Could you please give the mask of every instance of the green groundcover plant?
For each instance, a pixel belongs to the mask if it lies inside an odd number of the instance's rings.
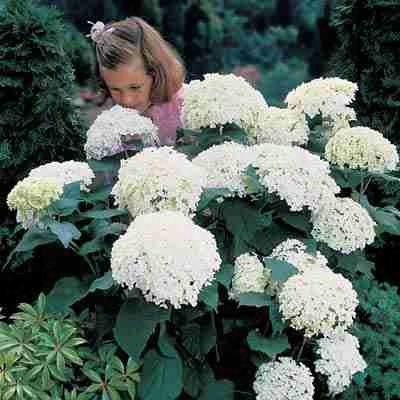
[[[369,354],[371,327],[381,323],[376,319],[374,302],[364,294],[376,290],[365,284],[373,279],[374,265],[367,257],[366,248],[379,245],[387,234],[399,235],[399,212],[388,195],[384,202],[371,201],[371,187],[375,183],[399,182],[396,171],[399,158],[395,147],[379,132],[357,124],[356,114],[351,107],[358,85],[338,78],[321,78],[302,84],[286,95],[286,108],[269,107],[265,98],[243,79],[233,75],[208,74],[203,81],[193,81],[185,86],[182,120],[176,147],[154,147],[157,129],[149,120],[134,111],[115,106],[99,116],[87,132],[86,162],[72,161],[46,164],[34,169],[9,192],[8,207],[16,210],[18,242],[3,268],[15,269],[34,256],[37,246],[68,249],[83,258],[86,268],[79,277],[71,274],[54,283],[53,289],[47,294],[46,309],[53,313],[67,313],[68,318],[57,322],[50,316],[33,341],[45,358],[56,374],[49,373],[51,382],[29,381],[25,389],[9,386],[21,398],[40,398],[36,392],[29,393],[27,387],[44,392],[65,390],[61,370],[73,370],[66,387],[70,395],[104,399],[137,398],[141,400],[170,399],[322,399],[360,389],[373,394],[379,363]],[[80,331],[74,324],[72,310],[88,309],[97,328],[88,332],[90,355],[109,341],[116,341],[121,356],[115,379],[94,368],[82,366]],[[51,344],[68,336],[66,354],[58,363]],[[19,371],[36,361],[17,358],[13,363]],[[126,368],[134,374],[120,387]],[[80,371],[94,383],[80,382]],[[3,326],[4,333],[20,327],[15,325]],[[109,379],[108,391],[104,392],[104,379]],[[398,304],[397,294],[392,290],[391,297]]]

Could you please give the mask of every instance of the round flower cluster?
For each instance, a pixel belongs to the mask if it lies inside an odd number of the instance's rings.
[[[256,145],[253,150],[256,154],[255,160],[252,164],[257,170],[257,174],[260,179],[260,183],[265,186],[269,193],[277,193],[280,198],[286,201],[292,211],[300,211],[304,207],[308,207],[312,210],[317,209],[324,198],[331,197],[340,190],[333,179],[329,175],[329,163],[312,154],[308,151],[299,147],[282,146],[267,143],[260,145]]]
[[[12,210],[17,210],[16,222],[20,222],[25,229],[29,229],[33,225],[39,222],[42,217],[46,215],[46,210],[54,201],[59,200],[63,192],[63,185],[56,179],[49,177],[28,177],[17,183],[8,195],[7,200],[8,207]]]
[[[290,326],[297,330],[304,330],[305,336],[309,337],[323,333],[337,327],[341,327],[346,328],[352,325],[355,314],[355,310],[358,304],[357,295],[349,281],[340,274],[336,274],[327,268],[311,268],[306,270],[302,273],[291,276],[284,284],[282,289],[278,297],[280,310],[284,319],[289,321]]]
[[[355,94],[358,89],[357,84],[346,80],[334,77],[336,78],[319,78],[300,85],[289,93],[285,100],[289,108],[298,110],[303,112],[312,118],[321,113],[323,118],[328,118],[334,121],[350,121],[356,119],[355,111],[347,106],[355,99]]]
[[[203,127],[213,127],[222,126],[228,123],[234,123],[240,126],[253,126],[258,117],[258,112],[263,112],[267,104],[262,94],[251,86],[244,78],[231,74],[223,75],[216,73],[204,74],[205,80],[192,80],[184,89],[183,118],[185,127],[191,129],[199,129]]]
[[[55,178],[60,184],[65,185],[75,182],[81,181],[81,190],[85,191],[89,191],[88,186],[90,186],[95,176],[92,170],[86,162],[68,161],[63,162],[51,162],[40,166],[31,170],[28,177],[36,177]]]
[[[114,242],[111,255],[111,268],[113,278],[119,283],[131,289],[135,287],[139,288],[147,301],[166,307],[169,303],[177,309],[186,304],[193,306],[197,305],[199,292],[205,286],[209,285],[214,278],[215,272],[219,270],[221,261],[214,236],[208,231],[198,226],[188,217],[179,212],[173,211],[161,211],[136,217],[128,228],[127,232]]]
[[[272,107],[268,107],[260,114],[255,126],[245,128],[248,133],[250,141],[254,144],[268,143],[272,143],[280,145],[302,145],[307,143],[310,131],[304,114],[295,110]]]
[[[96,119],[90,127],[87,133],[87,140],[84,147],[88,159],[101,159],[126,150],[136,150],[135,146],[132,147],[123,143],[123,139],[130,140],[128,139],[140,140],[144,146],[153,146],[159,144],[158,133],[158,129],[150,119],[139,114],[137,110],[126,108],[116,105],[111,108],[102,112]]]
[[[312,267],[327,268],[328,261],[318,250],[315,255],[310,254],[306,252],[306,245],[302,242],[298,240],[294,239],[288,239],[281,243],[273,249],[270,257],[280,260],[285,261],[291,264],[298,270],[301,272],[303,272]]]
[[[342,392],[350,385],[353,375],[364,370],[368,366],[359,352],[359,343],[357,338],[350,334],[342,331],[337,331],[317,341],[318,345],[317,353],[321,358],[315,362],[316,371],[328,377],[328,387],[331,395],[335,395]]]
[[[335,163],[342,168],[347,167],[355,169],[366,169],[373,172],[383,172],[386,170],[394,170],[399,162],[399,157],[395,145],[391,144],[380,132],[366,127],[353,127],[339,130],[328,142],[325,149],[325,156],[328,161]]]
[[[271,272],[265,268],[256,255],[253,255],[249,253],[245,253],[236,258],[234,265],[234,272],[232,280],[232,288],[230,292],[230,297],[238,300],[241,293],[252,292],[258,292],[263,293],[271,278]]]
[[[190,162],[185,155],[165,146],[158,148],[147,148],[127,160],[123,160],[119,172],[118,181],[111,191],[114,196],[118,205],[127,208],[133,217],[138,215],[165,209],[178,210],[187,215],[192,214],[195,210],[203,189],[206,185],[206,171]]]
[[[375,236],[375,232],[374,228],[376,224],[365,209],[360,204],[349,198],[334,198],[330,201],[323,202],[318,210],[312,213],[312,218],[313,228],[311,234],[318,241],[325,242],[328,246],[345,254],[348,254],[357,249],[362,249],[368,244],[373,243]]]
[[[197,155],[192,161],[196,165],[203,168],[207,171],[207,188],[226,188],[240,197],[246,196],[246,189],[245,184],[242,179],[242,174],[254,159],[254,155],[251,147],[233,142],[226,142],[219,145],[215,145]]]
[[[255,380],[253,384],[253,388],[257,396],[256,400],[312,400],[314,394],[313,377],[310,370],[303,363],[297,363],[294,359],[287,357],[282,357],[277,360],[261,364],[256,374]]]

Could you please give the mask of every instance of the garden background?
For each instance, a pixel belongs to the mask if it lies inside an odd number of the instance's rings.
[[[188,70],[188,79],[196,79],[209,72],[234,73],[245,78],[263,94],[269,105],[282,106],[285,95],[302,82],[323,76],[334,76],[356,82],[359,87],[354,105],[360,124],[379,130],[396,146],[400,145],[400,1],[370,0],[366,1],[340,0],[197,0],[149,0],[137,1],[115,0],[54,0],[50,1],[0,0],[0,234],[0,259],[3,266],[0,282],[0,305],[7,323],[21,302],[33,304],[42,292],[50,295],[63,313],[74,302],[62,304],[66,297],[80,299],[74,310],[92,336],[93,346],[109,336],[120,306],[115,288],[106,296],[94,289],[84,298],[75,278],[84,279],[86,262],[82,256],[59,244],[40,242],[27,248],[16,257],[14,251],[24,233],[15,221],[15,214],[7,208],[6,198],[13,186],[33,168],[50,161],[84,160],[83,145],[88,127],[105,106],[95,90],[93,45],[86,36],[90,27],[86,21],[111,21],[133,15],[140,16],[160,30],[182,56]],[[367,192],[369,202],[376,207],[390,206],[392,211],[382,216],[384,227],[377,240],[365,249],[365,258],[344,259],[339,267],[346,271],[347,263],[358,267],[348,275],[359,294],[360,308],[355,330],[360,342],[360,350],[368,364],[367,374],[336,398],[343,399],[400,399],[400,345],[398,334],[400,327],[400,307],[398,253],[400,246],[400,183],[395,171],[392,180],[372,179]],[[255,370],[246,354],[248,349],[242,334],[227,338],[221,337],[206,350],[217,379],[232,379],[238,387],[245,386]],[[116,223],[102,238],[109,249],[120,232],[121,226]],[[235,398],[250,398],[246,391],[238,391]],[[218,400],[231,397],[216,397],[217,389],[206,398]],[[68,277],[72,279],[57,288],[57,282]],[[233,343],[238,352],[233,354],[226,350]],[[123,350],[119,349],[118,357],[125,362]],[[5,362],[0,348],[0,368]],[[178,398],[198,398],[185,393]],[[97,383],[97,377],[93,374],[90,379]],[[136,371],[130,372],[134,382]],[[89,317],[81,316],[85,309]],[[54,300],[59,294],[61,303]],[[264,318],[261,312],[255,318]]]

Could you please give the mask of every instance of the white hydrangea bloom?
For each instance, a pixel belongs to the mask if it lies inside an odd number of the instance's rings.
[[[283,146],[266,143],[259,145],[253,146],[254,150],[257,156],[252,164],[256,169],[262,185],[265,186],[269,193],[276,193],[282,199],[286,201],[292,211],[300,211],[303,207],[307,207],[312,210],[317,209],[324,198],[329,198],[338,193],[340,189],[329,175],[329,163],[312,154],[308,151],[299,147]]]
[[[328,268],[311,268],[306,270],[302,273],[291,276],[284,284],[282,289],[278,296],[280,310],[284,319],[288,321],[290,326],[297,330],[304,330],[305,336],[309,337],[323,333],[333,328],[338,327],[346,328],[352,325],[358,303],[357,294],[353,288],[351,282],[339,274],[334,273]]]
[[[61,198],[63,191],[63,185],[56,179],[52,177],[28,177],[17,183],[8,195],[7,200],[8,207],[12,210],[17,210],[16,222],[20,222],[25,229],[28,229],[32,226],[40,222],[41,218],[46,215],[46,209],[54,202]]]
[[[192,161],[196,165],[203,168],[207,171],[207,188],[226,188],[235,193],[240,197],[246,196],[246,188],[242,179],[242,175],[244,171],[254,159],[253,147],[247,146],[233,142],[225,142],[218,145],[214,145],[197,155]]]
[[[316,371],[327,376],[330,395],[336,395],[344,391],[350,385],[354,374],[364,371],[367,365],[359,351],[359,340],[354,336],[341,330],[339,330],[317,341],[318,345],[317,353],[321,358],[315,362]]]
[[[261,364],[256,374],[255,380],[253,384],[253,388],[257,396],[255,400],[313,400],[314,388],[313,383],[314,379],[311,372],[308,367],[301,363],[297,363],[294,359],[287,357],[281,357],[275,361]]]
[[[58,162],[51,162],[40,166],[31,170],[29,174],[30,177],[39,177],[54,178],[58,180],[63,186],[71,183],[80,181],[81,185],[80,186],[82,191],[89,191],[88,187],[91,185],[95,177],[93,170],[89,166],[86,162],[80,162],[70,160],[72,161]]]
[[[303,145],[307,143],[310,131],[304,114],[296,110],[273,107],[267,107],[265,111],[259,114],[259,118],[254,126],[246,127],[251,143],[255,144],[268,143],[272,143],[280,145]]]
[[[335,198],[332,200],[323,202],[318,210],[312,213],[312,218],[313,228],[311,234],[318,241],[325,242],[328,246],[345,254],[348,254],[355,250],[365,248],[366,245],[373,243],[375,236],[375,223],[365,208],[363,208],[360,204],[349,198]]]
[[[173,211],[162,211],[155,213],[150,213],[136,217],[130,225],[126,233],[119,238],[113,245],[111,256],[111,268],[113,278],[119,283],[131,289],[135,287],[139,288],[147,301],[152,302],[165,308],[169,303],[176,308],[186,305],[197,306],[199,292],[205,286],[209,285],[214,278],[215,272],[219,270],[221,261],[214,236],[208,231],[198,226],[188,217],[179,212]]]
[[[199,129],[203,127],[211,127],[222,126],[228,123],[234,123],[241,127],[243,126],[254,125],[258,117],[258,113],[264,110],[267,104],[262,94],[251,86],[244,78],[231,74],[224,75],[217,73],[204,74],[204,80],[194,80],[184,86],[183,116],[184,126],[189,129]]]
[[[241,293],[252,292],[256,292],[263,293],[271,278],[271,272],[267,269],[264,266],[257,256],[246,252],[235,259],[234,268],[234,272],[232,280],[232,287],[230,293],[230,298],[239,299]]]
[[[394,170],[399,162],[399,157],[395,145],[391,144],[380,132],[366,127],[352,127],[339,130],[328,142],[325,149],[325,156],[328,161],[335,163],[342,168],[347,167],[355,169],[366,169],[373,172],[383,172],[386,170]]]
[[[274,248],[270,256],[272,258],[288,262],[301,272],[303,272],[309,268],[313,267],[324,268],[328,267],[328,262],[325,256],[318,251],[314,255],[307,253],[306,245],[302,242],[298,240],[294,239],[288,239],[281,243]]]
[[[122,160],[118,176],[118,181],[113,188],[111,193],[115,196],[116,203],[121,207],[126,207],[134,218],[138,215],[165,209],[178,210],[187,215],[191,214],[195,211],[202,192],[207,183],[206,171],[190,162],[185,155],[176,151],[170,147],[165,146],[158,148],[147,148],[127,160]]]
[[[137,110],[127,108],[117,105],[111,108],[102,112],[96,119],[90,127],[87,133],[87,140],[84,148],[88,159],[101,159],[129,149],[129,145],[124,144],[122,138],[127,138],[140,139],[144,146],[152,146],[159,144],[158,133],[158,129],[153,123],[150,118],[140,115]]]
[[[303,112],[312,118],[321,113],[322,117],[330,119],[333,121],[350,121],[356,119],[355,111],[348,105],[354,100],[356,91],[358,90],[357,84],[340,78],[335,77],[333,78],[318,78],[306,83],[303,83],[291,91],[287,96],[285,100],[289,108],[298,110]]]

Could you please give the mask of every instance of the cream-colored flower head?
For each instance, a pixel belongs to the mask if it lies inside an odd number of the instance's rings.
[[[354,169],[365,169],[372,172],[383,172],[386,170],[394,170],[399,162],[399,158],[396,147],[379,132],[367,127],[353,127],[339,130],[328,142],[325,149],[325,156],[328,161],[337,164],[340,168],[348,167]]]
[[[364,249],[367,244],[372,244],[376,236],[374,228],[376,224],[370,216],[366,209],[361,206],[360,204],[349,198],[335,198],[330,201],[323,202],[318,210],[312,213],[312,218],[313,228],[311,234],[318,241],[324,242],[330,247],[345,254],[348,254],[357,249]]]
[[[325,337],[317,341],[318,347],[316,353],[321,357],[315,363],[316,372],[320,373],[327,376],[329,392],[333,396],[343,392],[351,383],[354,374],[364,371],[367,365],[359,351],[359,343],[356,337],[348,333],[341,330],[337,330],[332,332]]]
[[[57,179],[49,177],[28,177],[17,183],[8,195],[7,202],[9,208],[17,211],[17,222],[20,222],[25,229],[28,229],[32,226],[40,222],[40,219],[47,215],[46,209],[55,201],[61,198],[63,191],[63,186]]]
[[[121,207],[126,207],[133,217],[142,214],[167,209],[180,211],[187,215],[193,214],[207,181],[206,171],[189,161],[185,155],[167,146],[159,148],[147,148],[127,160],[123,160],[118,175],[118,181],[111,191],[116,199],[116,203]]]
[[[126,233],[119,238],[113,245],[111,256],[111,269],[114,280],[130,289],[136,287],[141,290],[146,300],[164,307],[170,304],[176,308],[186,305],[196,306],[198,302],[198,296],[201,289],[210,284],[220,267],[221,261],[214,236],[208,231],[198,226],[188,217],[179,212],[173,211],[162,211],[136,217],[130,225]]]
[[[314,394],[313,377],[311,372],[308,367],[301,363],[297,363],[294,359],[287,357],[281,357],[274,361],[261,364],[256,374],[255,380],[253,384],[253,388],[256,394],[256,400],[312,400]]]
[[[306,207],[312,210],[317,209],[324,198],[334,196],[340,189],[329,175],[329,163],[312,154],[308,151],[299,147],[283,146],[267,143],[265,144],[253,146],[256,155],[255,160],[252,164],[256,169],[261,183],[270,193],[275,193],[282,199],[286,201],[292,211],[299,211]]]
[[[229,296],[239,301],[240,294],[250,292],[254,292],[263,293],[271,278],[271,272],[267,270],[257,256],[246,252],[235,259],[234,268],[234,272],[232,280],[232,287]]]
[[[328,261],[325,256],[318,251],[314,255],[307,253],[306,245],[302,242],[298,240],[294,239],[288,239],[281,243],[273,249],[272,253],[269,257],[288,262],[294,266],[298,271],[303,272],[310,268],[316,267],[321,268],[327,268]]]
[[[241,127],[246,126],[253,126],[258,117],[258,113],[265,109],[267,104],[262,94],[251,86],[244,78],[231,74],[224,75],[217,73],[204,74],[204,80],[194,80],[184,87],[183,121],[185,127],[189,129],[197,129],[205,127],[213,127],[222,126],[228,123],[234,123]]]
[[[339,274],[333,273],[329,268],[310,268],[299,274],[294,275],[288,278],[278,296],[279,306],[283,319],[288,321],[290,326],[297,330],[304,331],[305,336],[309,337],[323,333],[337,327],[349,328],[352,325],[358,303],[357,294],[353,288],[351,282]]]
[[[204,168],[207,172],[207,188],[226,188],[240,197],[246,196],[246,187],[242,177],[245,170],[255,158],[251,147],[233,142],[226,142],[221,144],[213,146],[197,155],[192,161],[195,165]]]
[[[87,133],[87,140],[84,147],[88,159],[100,159],[110,156],[128,149],[130,149],[129,145],[123,143],[123,138],[131,138],[142,141],[144,147],[157,145],[159,143],[158,134],[158,129],[153,123],[150,118],[140,115],[137,110],[126,108],[119,105],[116,105],[111,108],[102,112],[91,125]]]
[[[347,106],[355,99],[355,94],[358,89],[357,84],[347,80],[336,78],[318,78],[306,83],[303,83],[291,91],[287,96],[285,101],[290,109],[296,109],[303,112],[307,115],[312,118],[321,113],[323,118],[327,118],[333,121],[348,121],[355,120],[356,116],[354,110]]]
[[[70,161],[63,162],[51,162],[40,166],[31,170],[28,177],[36,177],[53,178],[63,185],[66,185],[75,182],[81,182],[81,190],[85,191],[89,191],[88,187],[90,186],[95,176],[92,170],[86,162]]]
[[[251,144],[272,143],[282,145],[303,145],[307,143],[310,131],[304,114],[296,110],[273,107],[269,107],[259,114],[259,117],[254,126],[245,127],[248,133]]]

